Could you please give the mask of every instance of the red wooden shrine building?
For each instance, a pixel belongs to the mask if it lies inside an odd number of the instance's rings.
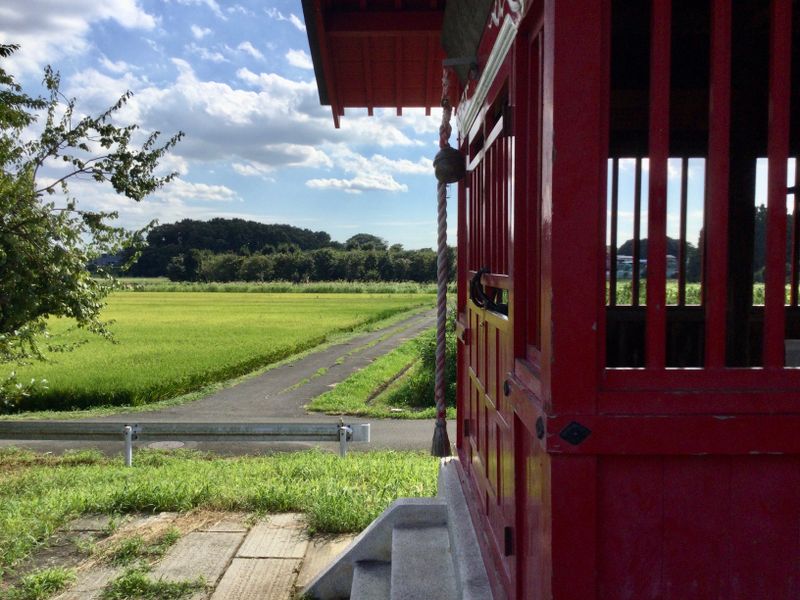
[[[800,226],[795,159],[800,153],[800,1],[786,0],[305,0],[304,8],[322,103],[331,105],[336,125],[349,107],[437,107],[444,59],[452,65],[460,146],[468,171],[458,188],[458,420],[456,445],[471,513],[496,598],[743,600],[800,598],[800,370],[793,349],[800,336]],[[618,269],[620,246],[629,239],[632,270],[623,281]],[[491,304],[477,302],[470,282],[476,275]]]

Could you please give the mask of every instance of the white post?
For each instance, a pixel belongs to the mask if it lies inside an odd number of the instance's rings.
[[[352,430],[349,426],[340,425],[339,430],[340,454],[341,457],[345,457],[347,452],[347,448],[348,434],[352,434]]]
[[[125,443],[124,455],[125,465],[127,467],[132,467],[133,447],[133,429],[130,425],[126,425],[123,430]]]

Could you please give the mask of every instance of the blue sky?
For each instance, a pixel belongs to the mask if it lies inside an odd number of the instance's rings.
[[[372,233],[409,248],[436,246],[435,182],[430,161],[437,150],[438,115],[406,110],[400,119],[391,111],[376,111],[376,117],[366,117],[366,112],[348,111],[340,130],[334,129],[329,107],[320,107],[299,0],[235,0],[9,0],[0,7],[0,38],[22,48],[5,66],[32,93],[39,93],[43,67],[49,63],[62,74],[62,90],[78,100],[79,110],[94,114],[113,103],[126,89],[135,95],[120,115],[120,121],[138,122],[144,131],[185,132],[185,137],[164,165],[179,172],[179,178],[162,191],[138,204],[115,195],[111,189],[88,182],[76,182],[70,190],[84,207],[119,211],[121,225],[138,228],[154,218],[165,224],[184,218],[240,217],[270,223],[284,223],[329,232],[339,242],[359,232]],[[451,204],[449,235],[455,243],[455,207]]]

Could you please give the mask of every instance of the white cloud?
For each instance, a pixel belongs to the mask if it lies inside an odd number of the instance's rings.
[[[214,14],[214,15],[223,20],[227,19],[220,8],[219,4],[214,0],[177,0],[179,4],[187,6],[196,5],[203,5],[209,8]]]
[[[303,21],[299,17],[292,13],[291,13],[289,17],[289,22],[293,25],[299,30],[306,33],[306,27]]]
[[[94,23],[111,20],[128,29],[153,30],[156,25],[156,18],[144,10],[137,0],[72,0],[68,2],[54,2],[46,0],[27,0],[23,2],[7,2],[0,6],[0,38],[6,43],[20,44],[21,48],[15,55],[6,61],[7,69],[17,74],[39,72],[47,63],[55,63],[63,57],[80,55],[86,52],[91,45],[87,38]]]
[[[122,74],[134,70],[134,67],[125,61],[112,61],[104,55],[102,55],[98,62],[107,70],[115,74]]]
[[[401,184],[396,181],[389,175],[361,175],[348,179],[326,178],[328,179],[311,179],[306,182],[306,185],[311,188],[322,189],[336,189],[344,191],[348,193],[354,193],[358,194],[364,191],[376,191],[405,192],[409,189],[405,184]]]
[[[215,185],[200,183],[189,182],[180,178],[177,178],[154,195],[157,197],[164,196],[185,200],[206,201],[230,201],[236,199],[237,195],[235,191],[223,185]]]
[[[290,13],[288,17],[275,8],[265,9],[266,14],[270,17],[278,21],[285,21],[290,23],[300,31],[304,32],[306,31],[306,27],[302,19],[293,13]]]
[[[371,159],[377,166],[392,172],[407,174],[433,175],[433,164],[431,159],[423,157],[415,162],[405,159],[391,159],[381,155],[374,155]]]
[[[211,33],[212,33],[212,29],[198,26],[193,24],[190,29],[195,39],[200,40]]]
[[[310,56],[305,51],[301,50],[290,49],[285,56],[290,65],[302,69],[313,69],[313,63]]]
[[[215,63],[229,62],[229,60],[220,52],[208,49],[208,48],[199,46],[193,42],[185,47],[186,51],[196,55],[203,60]]]
[[[369,190],[397,192],[407,192],[408,185],[398,182],[392,174],[423,174],[427,175],[432,173],[432,164],[429,158],[421,158],[416,162],[405,159],[391,159],[379,154],[375,154],[369,158],[358,153],[343,145],[337,145],[330,150],[330,155],[336,167],[354,176],[350,178],[314,178],[307,180],[306,186],[316,189],[336,189],[351,193],[358,193]]]
[[[241,51],[249,55],[258,60],[264,60],[264,55],[256,48],[253,45],[250,41],[244,41],[237,46],[237,50]]]
[[[254,13],[243,6],[238,4],[231,6],[226,9],[229,14],[233,14],[236,13],[241,14],[247,16],[255,16]]]
[[[244,176],[256,176],[263,177],[275,170],[270,165],[264,165],[250,161],[246,163],[240,163],[236,162],[231,165],[234,171],[238,174]]]
[[[178,130],[185,131],[186,137],[171,153],[185,161],[182,174],[202,163],[205,170],[215,163],[240,175],[263,177],[284,168],[306,168],[337,169],[346,175],[330,173],[324,177],[352,180],[349,184],[340,184],[340,189],[355,191],[366,189],[402,191],[407,187],[394,176],[430,173],[430,160],[393,160],[380,153],[368,158],[350,149],[350,145],[413,146],[416,142],[396,127],[403,122],[377,117],[348,117],[339,131],[333,128],[328,110],[320,107],[315,80],[295,81],[273,73],[257,73],[242,68],[236,73],[242,89],[230,83],[201,80],[186,60],[172,59],[177,72],[175,80],[161,87],[131,73],[116,78],[95,69],[84,70],[69,79],[65,91],[81,99],[80,111],[96,114],[110,105],[128,88],[135,94],[119,114],[120,122],[138,122],[145,132],[159,130],[168,135]]]

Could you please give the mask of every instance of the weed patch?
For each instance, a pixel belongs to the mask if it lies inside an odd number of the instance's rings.
[[[24,577],[18,585],[11,589],[5,591],[0,597],[4,600],[44,600],[63,590],[76,579],[74,570],[56,567],[36,571]]]
[[[189,597],[195,592],[205,587],[205,582],[201,579],[186,581],[176,581],[154,580],[149,577],[145,569],[134,568],[128,570],[121,576],[112,581],[105,589],[101,596],[102,600],[178,600]]]
[[[0,535],[0,570],[7,569],[25,557],[71,519],[86,513],[121,514],[128,513],[185,512],[197,508],[211,510],[255,513],[306,512],[310,531],[335,533],[360,531],[398,497],[435,495],[437,460],[424,454],[405,452],[350,453],[345,459],[322,451],[277,454],[261,457],[221,457],[189,451],[165,452],[146,450],[139,451],[134,468],[125,468],[120,460],[100,457],[90,464],[70,462],[69,458],[36,455],[28,451],[2,449],[0,453]],[[155,544],[149,543],[126,549],[125,554],[132,556]]]

